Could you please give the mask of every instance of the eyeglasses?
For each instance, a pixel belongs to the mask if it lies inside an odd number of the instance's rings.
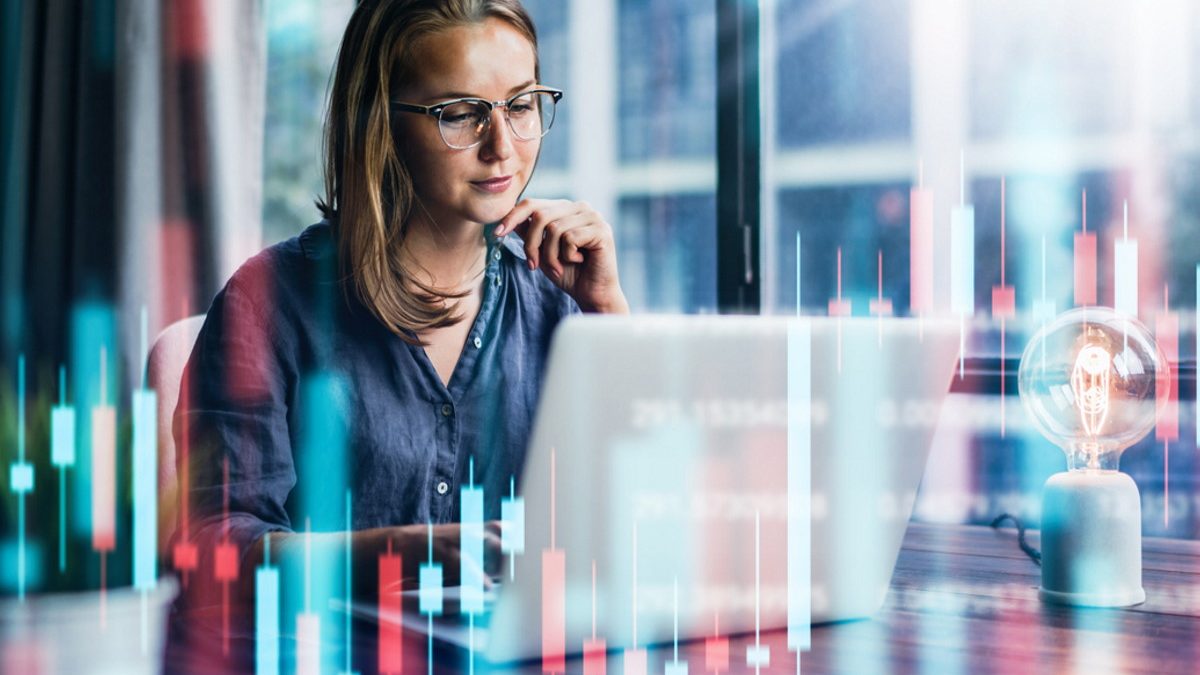
[[[529,141],[541,138],[548,132],[554,121],[557,102],[563,97],[563,91],[550,88],[541,88],[520,93],[506,100],[492,101],[476,98],[461,98],[429,106],[418,105],[394,101],[392,105],[397,111],[426,114],[437,118],[442,139],[451,149],[467,149],[479,145],[489,129],[494,109],[503,107],[508,126],[520,140]]]

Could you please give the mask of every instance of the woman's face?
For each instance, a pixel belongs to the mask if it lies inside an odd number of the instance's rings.
[[[496,109],[480,144],[468,149],[451,149],[441,138],[436,117],[397,112],[398,149],[411,174],[418,199],[439,227],[446,229],[469,223],[495,223],[510,211],[531,176],[541,139],[524,141],[514,135],[504,116],[504,109]],[[413,47],[415,81],[398,93],[397,100],[429,106],[453,98],[472,97],[493,101],[504,100],[535,85],[535,56],[532,44],[509,24],[496,18],[479,24],[457,27],[423,37]],[[419,206],[413,214],[425,215]]]

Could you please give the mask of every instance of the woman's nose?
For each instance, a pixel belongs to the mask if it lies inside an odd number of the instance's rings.
[[[491,113],[491,119],[484,141],[480,144],[482,158],[490,160],[504,160],[512,155],[515,140],[513,132],[508,122],[506,110],[502,108],[496,108]]]

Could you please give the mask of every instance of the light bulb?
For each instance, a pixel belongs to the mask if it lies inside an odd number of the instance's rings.
[[[1158,411],[1169,395],[1169,364],[1152,336],[1139,321],[1102,307],[1089,307],[1067,311],[1033,335],[1022,356],[1018,376],[1020,397],[1036,429],[1066,452],[1069,470],[1117,470],[1121,452],[1145,436],[1154,427]]]
[[[1151,430],[1170,393],[1169,364],[1150,333],[1135,319],[1098,306],[1066,311],[1033,335],[1022,356],[1018,374],[1020,398],[1036,429],[1066,452],[1068,471],[1049,476],[1043,491],[1041,536],[1042,548],[1040,597],[1049,602],[1081,606],[1114,607],[1135,605],[1146,600],[1141,583],[1141,522],[1140,495],[1132,478],[1117,470],[1121,453]]]

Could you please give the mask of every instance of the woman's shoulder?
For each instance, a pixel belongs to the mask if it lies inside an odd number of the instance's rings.
[[[310,303],[305,299],[311,296],[314,283],[326,275],[331,281],[336,273],[336,255],[330,224],[325,220],[308,227],[300,234],[267,247],[247,260],[237,269],[214,299],[210,310],[221,308],[229,311],[235,308],[248,319],[262,320],[269,318],[277,321],[291,312],[290,307],[300,311]]]
[[[336,251],[330,224],[324,220],[308,227],[297,235],[269,246],[247,260],[236,270],[225,287],[249,291],[262,288],[274,288],[311,280],[314,268],[328,266],[332,274],[334,266],[322,264],[335,260]]]
[[[274,345],[272,352],[282,356],[289,351],[282,346],[300,341],[314,306],[313,279],[321,277],[320,270],[324,267],[336,271],[336,265],[321,263],[337,261],[329,223],[323,221],[308,227],[300,234],[267,247],[244,262],[213,298],[206,315],[201,344],[207,344],[212,349],[234,349],[233,345],[255,345],[258,356],[266,353],[267,345]]]

